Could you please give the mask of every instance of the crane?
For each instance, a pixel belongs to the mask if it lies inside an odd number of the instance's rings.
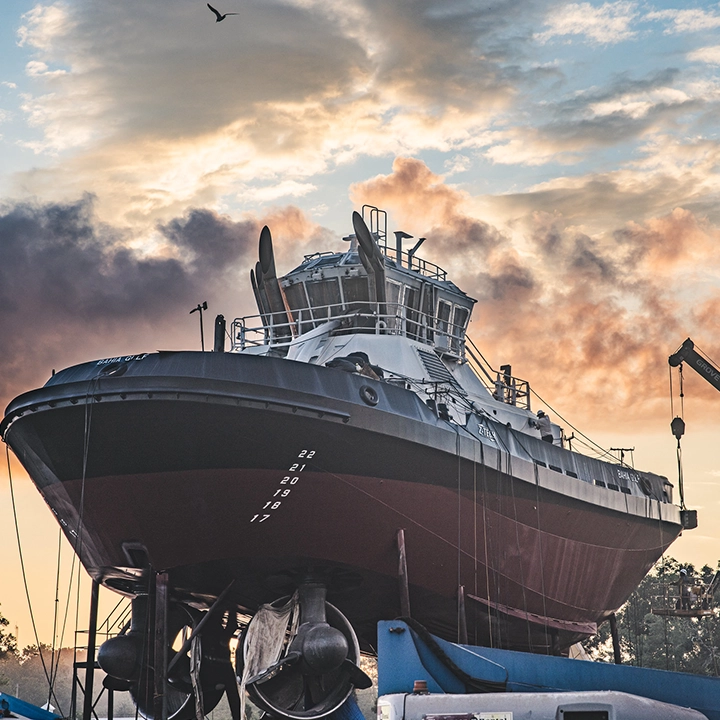
[[[673,595],[668,585],[664,587],[663,607],[652,607],[651,612],[656,615],[669,616],[703,617],[713,615],[714,611],[712,607],[715,592],[720,585],[720,571],[716,572],[711,581],[700,582],[695,579],[687,577],[687,571],[681,569],[676,591],[677,595]],[[686,363],[718,390],[720,391],[720,372],[709,360],[696,350],[692,340],[688,337],[676,352],[669,356],[668,361],[670,367],[680,367],[680,397],[684,397],[682,383],[682,363]],[[697,526],[697,510],[687,510],[684,502],[681,439],[685,430],[685,423],[681,415],[674,417],[671,423],[672,432],[677,441],[678,481],[681,504],[681,520],[684,528],[691,529]],[[671,401],[672,399],[672,376],[671,378]]]
[[[681,384],[680,393],[683,398],[682,379],[682,363],[685,362],[717,389],[720,390],[720,371],[705,357],[696,350],[692,340],[688,337],[682,344],[679,349],[668,358],[670,367],[679,367]],[[674,417],[671,423],[671,430],[677,441],[678,479],[679,491],[683,516],[683,525],[688,529],[697,526],[697,515],[695,510],[687,510],[684,501],[682,463],[681,447],[680,442],[685,430],[685,423],[681,412],[680,416]],[[672,379],[671,381],[671,400],[672,398]]]
[[[688,337],[676,352],[669,357],[668,362],[671,367],[676,367],[685,362],[717,389],[720,391],[720,372],[709,361],[696,351],[693,341]]]

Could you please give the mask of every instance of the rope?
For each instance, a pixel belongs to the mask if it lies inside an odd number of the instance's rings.
[[[683,364],[681,363],[678,367],[679,376],[680,392],[681,412],[681,416],[684,420],[684,385]]]
[[[573,430],[573,432],[579,435],[587,441],[598,452],[600,457],[610,457],[615,463],[618,459],[614,457],[610,451],[604,448],[583,433],[558,412],[535,391],[531,389],[530,392],[543,404],[547,406],[550,410]]]
[[[85,487],[89,449],[90,432],[92,421],[92,406],[89,401],[94,395],[94,390],[99,382],[99,376],[89,381],[85,399],[82,471],[80,505],[75,541],[73,548],[67,597],[60,642],[61,646],[64,639],[69,614],[71,593],[77,561],[80,556],[82,541],[82,525],[84,514]],[[81,584],[81,574],[78,569],[76,581],[75,606],[75,638],[73,656],[73,664],[77,664],[77,639],[79,623],[80,594]],[[137,720],[137,707],[136,709],[136,720]]]
[[[520,543],[518,522],[517,517],[517,508],[514,484],[514,479],[510,473],[510,482],[513,504],[513,510],[515,525],[516,543],[520,569],[520,580],[522,589],[524,609],[526,616],[526,622],[528,641],[530,652],[534,652],[534,648],[532,640],[531,628],[528,607],[526,587],[524,575],[523,557],[522,550]]]
[[[495,496],[497,499],[498,514],[500,518],[504,517],[504,508],[503,503],[504,497],[502,493],[502,450],[498,449],[496,470],[495,477]],[[501,579],[507,579],[505,575],[498,568],[494,567],[494,584],[496,592],[495,597],[495,601],[497,605],[505,604]],[[502,538],[502,534],[501,522],[496,522],[495,527],[495,534],[493,546],[497,558],[501,557],[505,550],[501,542]],[[498,647],[503,647],[502,634],[503,636],[503,623],[498,620],[496,626]]]
[[[56,645],[58,612],[60,576],[62,540],[62,532],[61,527],[58,527],[58,550],[56,566],[56,578],[53,623],[51,655],[50,675],[51,679],[51,688],[54,684],[59,667],[60,658],[60,654],[58,651],[57,660],[55,655]],[[47,702],[49,706],[50,703],[51,689],[50,689]]]
[[[540,519],[539,482],[538,467],[536,463],[533,463],[534,469],[536,498],[535,505],[537,521],[538,542],[540,547],[541,591],[543,606],[543,617],[547,619],[544,567],[544,553],[542,545],[542,532],[540,528]],[[533,645],[530,636],[530,621],[527,607],[526,588],[524,580],[524,571],[521,574],[521,580],[523,591],[523,599],[525,607],[529,643],[532,652]],[[520,438],[518,433],[513,433],[515,441],[526,453],[530,458],[532,455]],[[515,503],[514,485],[512,481],[512,475],[510,475],[511,479],[511,486],[513,498],[513,503]],[[515,506],[516,535],[518,533],[517,522],[517,511]],[[548,631],[548,624],[544,623],[546,638]],[[507,447],[498,434],[501,443]],[[518,535],[518,552],[520,552],[519,541]],[[511,457],[509,449],[507,454]],[[521,561],[521,571],[523,570]]]
[[[59,664],[62,651],[70,605],[71,594],[76,562],[76,556],[73,554],[71,561],[70,575],[69,580],[64,614],[62,628],[60,633],[58,657],[56,674],[53,680],[54,683],[57,679],[57,671],[59,671]]]
[[[461,506],[462,502],[461,491],[461,463],[460,440],[460,435],[459,426],[455,425],[456,435],[457,478],[457,511],[458,515],[457,520],[457,586],[458,592],[461,584]],[[460,613],[458,612],[457,620],[458,642],[460,642]]]
[[[672,367],[668,363],[669,377],[670,404],[671,406],[671,421],[675,418],[674,408],[674,403],[673,380]]]
[[[6,442],[6,454],[11,500],[15,530],[24,588],[32,625],[34,635],[38,652],[51,695],[54,699],[62,716],[61,704],[56,695],[53,688],[47,666],[43,655],[30,595],[20,536],[19,527],[10,459],[9,445]]]
[[[685,510],[686,508],[684,497],[683,476],[682,451],[680,439],[678,437],[676,451],[678,470],[678,487],[680,499],[680,506],[681,510]]]
[[[680,509],[685,511],[686,507],[684,497],[683,469],[682,462],[681,436],[684,429],[684,387],[683,362],[678,365],[680,400],[680,418],[682,425],[682,429],[675,435],[677,439],[676,455],[678,471],[678,489],[680,500]],[[674,409],[674,404],[672,380],[672,368],[670,368],[670,389],[671,411],[672,418],[671,425],[674,434],[676,433]]]
[[[487,479],[487,469],[485,464],[484,451],[484,446],[480,443],[481,455],[482,478],[483,486],[482,501],[483,523],[484,549],[486,592],[488,601],[490,599],[490,567],[487,526],[487,505],[486,501]],[[489,609],[487,614],[488,620],[488,630],[490,641],[490,647],[493,647],[492,617]]]
[[[473,443],[473,535],[473,555],[474,563],[473,582],[474,594],[478,596],[478,544],[477,521],[478,510],[477,499],[477,473],[476,444]],[[477,632],[477,622],[473,623],[474,637],[474,644],[478,645]]]
[[[544,564],[544,551],[542,545],[542,533],[540,525],[540,511],[539,488],[539,478],[538,465],[534,463],[535,486],[536,494],[536,503],[535,501],[538,536],[538,540],[540,547],[540,552],[541,588],[543,608],[543,617],[547,618],[545,581]],[[547,625],[545,625],[546,635],[547,638]]]

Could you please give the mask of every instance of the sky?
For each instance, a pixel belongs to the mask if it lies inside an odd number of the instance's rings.
[[[427,238],[421,254],[447,269],[455,283],[478,300],[469,334],[494,366],[511,362],[514,374],[527,380],[570,434],[570,423],[606,447],[634,447],[635,466],[677,479],[676,448],[668,424],[681,409],[676,376],[672,406],[666,358],[689,336],[711,358],[720,359],[720,137],[720,4],[708,2],[557,2],[541,0],[216,0],[218,10],[239,13],[217,23],[203,0],[67,0],[36,2],[1,0],[0,22],[0,405],[46,381],[52,370],[91,359],[162,349],[199,348],[196,303],[231,318],[255,313],[248,281],[262,225],[272,230],[280,273],[293,268],[307,252],[342,248],[341,237],[351,232],[351,211],[367,203],[388,211],[389,227]],[[686,503],[699,511],[699,529],[685,533],[669,552],[683,561],[714,566],[720,557],[720,451],[720,395],[689,369],[685,372],[683,453]],[[13,460],[11,470],[27,576],[41,639],[50,643],[56,592],[57,525],[22,468]],[[21,645],[34,643],[23,588],[5,459],[0,466],[0,611],[19,629]],[[71,550],[61,544],[62,587],[67,591]]]

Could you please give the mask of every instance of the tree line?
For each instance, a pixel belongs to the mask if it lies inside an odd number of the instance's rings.
[[[9,621],[0,613],[0,692],[4,692],[41,707],[48,703],[54,707],[54,712],[68,718],[70,710],[75,652],[73,648],[52,649],[49,645],[31,645],[18,649],[16,637],[9,631]],[[135,707],[127,693],[115,693],[115,717],[136,717]],[[106,697],[103,696],[95,709],[99,717],[106,716]],[[82,708],[82,693],[78,693],[80,711]],[[84,684],[84,670],[80,670],[81,680]],[[80,655],[77,660],[85,660]],[[51,683],[53,688],[50,692]]]
[[[623,663],[643,667],[715,676],[720,675],[720,618],[712,600],[706,604],[707,614],[701,617],[688,617],[657,614],[657,611],[675,610],[680,602],[680,589],[681,569],[686,570],[690,583],[710,587],[720,567],[720,560],[715,568],[705,565],[697,571],[692,564],[682,563],[671,557],[666,557],[657,563],[624,605],[616,614],[622,659]],[[613,662],[613,650],[609,622],[600,626],[596,635],[582,643],[592,659]],[[693,598],[693,609],[702,609],[702,599]]]

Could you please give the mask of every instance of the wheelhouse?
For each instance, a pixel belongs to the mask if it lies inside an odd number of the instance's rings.
[[[336,253],[327,252],[308,255],[298,267],[279,279],[281,303],[275,305],[259,279],[254,282],[262,322],[260,327],[248,325],[249,317],[235,320],[233,331],[233,350],[243,350],[249,344],[272,345],[278,352],[287,347],[297,338],[335,320],[333,334],[365,332],[386,335],[400,335],[427,345],[448,358],[463,359],[465,355],[465,338],[475,300],[469,297],[450,281],[442,268],[417,256],[416,252],[423,241],[423,237],[409,250],[403,249],[403,242],[413,237],[398,230],[394,248],[387,243],[387,213],[370,206],[363,206],[363,217],[367,219],[378,254],[369,261],[353,234],[342,239],[348,243],[347,251]],[[258,267],[255,278],[263,278]]]

